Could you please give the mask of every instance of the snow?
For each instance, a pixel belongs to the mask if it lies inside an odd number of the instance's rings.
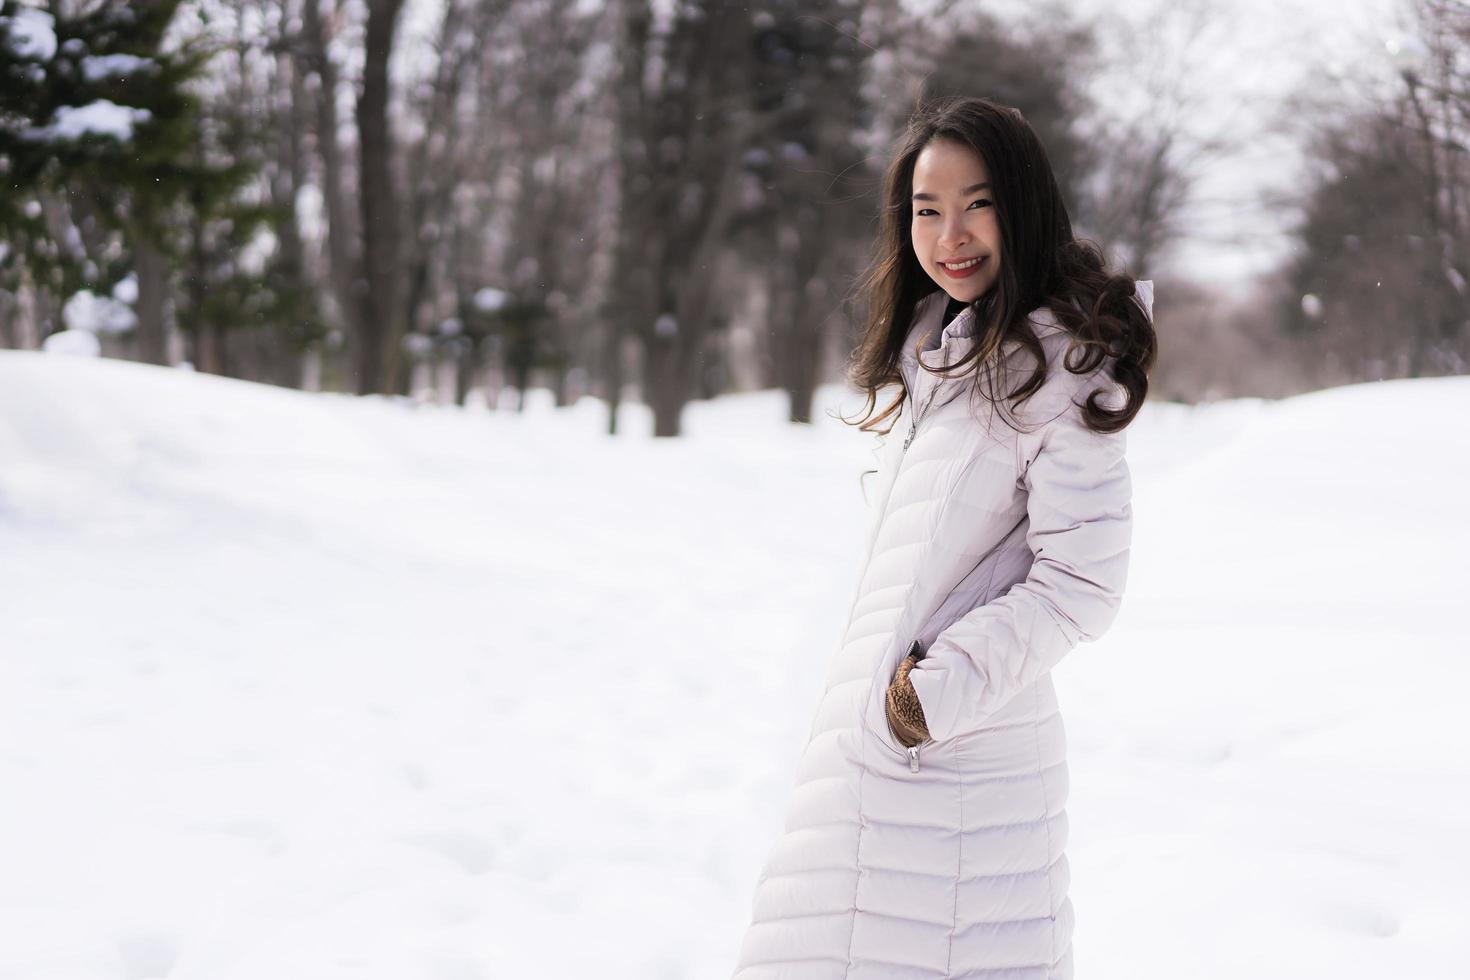
[[[133,310],[120,298],[99,296],[88,290],[80,290],[69,298],[62,311],[63,320],[71,331],[87,331],[95,333],[111,333],[124,332],[136,326],[136,316]],[[118,284],[121,295],[136,298],[136,280],[130,276],[133,286],[131,290],[124,285],[128,280]]]
[[[42,350],[47,353],[93,357],[100,356],[100,344],[95,333],[86,329],[73,328],[58,331],[46,337],[42,344]]]
[[[246,244],[234,252],[234,261],[238,269],[246,275],[263,279],[265,270],[271,258],[278,250],[278,238],[273,231],[263,226],[258,226]]]
[[[495,312],[503,308],[509,300],[509,295],[505,291],[491,287],[483,287],[476,292],[473,298],[473,304],[478,311],[485,313]]]
[[[149,119],[151,114],[147,109],[123,106],[104,99],[81,106],[61,106],[56,109],[49,124],[44,127],[33,127],[22,131],[25,138],[36,140],[74,140],[90,135],[109,136],[123,142],[131,139],[133,126]]]
[[[109,78],[126,76],[150,72],[156,69],[156,63],[149,59],[125,53],[88,56],[81,60],[80,65],[84,78],[89,82],[95,83]]]
[[[122,303],[130,305],[136,303],[138,295],[138,284],[136,274],[130,272],[116,283],[112,290],[112,297]]]
[[[17,58],[43,62],[48,61],[56,54],[58,40],[55,31],[55,20],[52,14],[33,7],[17,6],[10,17],[0,18],[0,25],[8,30],[9,46]]]
[[[426,358],[432,354],[434,345],[432,337],[416,332],[411,332],[404,335],[401,342],[401,347],[404,352],[417,359]]]
[[[0,922],[0,975],[40,980],[335,978],[728,978],[761,863],[778,831],[827,662],[844,627],[864,517],[858,474],[872,464],[871,440],[824,414],[858,408],[855,392],[822,387],[814,426],[786,425],[784,398],[768,391],[690,404],[687,438],[655,441],[643,406],[623,405],[624,435],[606,438],[604,407],[589,399],[558,411],[538,388],[523,416],[293,391],[141,364],[0,350],[0,718]],[[1148,406],[1129,434],[1137,525],[1129,591],[1115,627],[1056,668],[1070,757],[1069,842],[1079,970],[1100,980],[1155,976],[1450,980],[1470,957],[1465,818],[1470,798],[1463,587],[1470,574],[1463,488],[1470,477],[1470,378],[1360,384],[1284,400]]]
[[[1423,40],[1412,34],[1396,33],[1385,39],[1384,46],[1386,52],[1396,69],[1403,71],[1421,71],[1430,61],[1432,56],[1430,50]]]

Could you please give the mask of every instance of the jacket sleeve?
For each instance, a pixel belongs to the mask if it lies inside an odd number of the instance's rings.
[[[909,676],[924,710],[931,737],[939,740],[976,729],[1015,695],[1049,670],[1080,641],[1097,640],[1112,624],[1121,603],[1128,570],[1132,515],[1130,475],[1125,456],[1126,432],[1096,433],[1086,427],[1077,404],[1072,404],[1038,430],[1017,438],[1028,519],[1026,542],[1034,558],[1026,577],[1000,596],[971,610],[940,633]],[[1089,387],[1078,386],[1072,402],[1081,402]]]

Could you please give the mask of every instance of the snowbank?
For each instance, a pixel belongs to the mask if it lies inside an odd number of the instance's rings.
[[[290,391],[139,364],[0,353],[0,595],[0,715],[6,718],[0,816],[0,973],[45,980],[107,978],[725,978],[748,917],[757,868],[777,830],[825,665],[843,629],[863,515],[858,474],[872,462],[869,439],[824,416],[811,428],[785,425],[783,398],[766,392],[691,405],[687,439],[655,442],[641,406],[624,406],[625,435],[605,438],[603,408],[591,401],[553,412],[539,390],[524,417]],[[1070,858],[1079,968],[1091,977],[1456,977],[1470,954],[1464,814],[1470,790],[1463,697],[1470,675],[1460,620],[1470,543],[1464,511],[1470,378],[1359,385],[1282,401],[1148,406],[1130,434],[1138,526],[1129,594],[1114,630],[1057,668],[1071,751]],[[857,396],[824,387],[822,405],[856,410]]]

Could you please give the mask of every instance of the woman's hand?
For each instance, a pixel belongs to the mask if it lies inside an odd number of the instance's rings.
[[[893,734],[905,747],[912,747],[930,738],[921,704],[908,675],[918,661],[914,655],[908,655],[901,661],[886,693],[886,711],[888,723]]]

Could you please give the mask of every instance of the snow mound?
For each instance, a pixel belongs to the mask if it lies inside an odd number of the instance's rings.
[[[59,331],[48,336],[42,343],[42,350],[47,353],[94,357],[101,356],[100,344],[95,334],[84,329],[73,328]]]
[[[726,978],[764,856],[779,829],[827,664],[845,626],[864,516],[860,474],[872,464],[872,441],[826,414],[856,412],[863,399],[839,386],[821,388],[815,425],[786,425],[784,397],[767,391],[690,404],[686,439],[653,440],[644,408],[624,405],[621,436],[605,437],[605,408],[591,399],[555,411],[538,389],[524,414],[463,411],[393,399],[305,393],[135,363],[0,351],[0,710],[10,736],[1,753],[0,962],[25,977],[400,978]],[[1470,682],[1460,611],[1470,545],[1464,502],[1470,378],[1356,385],[1285,400],[1147,406],[1129,433],[1137,526],[1129,591],[1115,627],[1056,668],[1070,751],[1069,855],[1079,951],[1099,976],[1198,976],[1449,977],[1470,955],[1463,816],[1470,791],[1462,692]]]

